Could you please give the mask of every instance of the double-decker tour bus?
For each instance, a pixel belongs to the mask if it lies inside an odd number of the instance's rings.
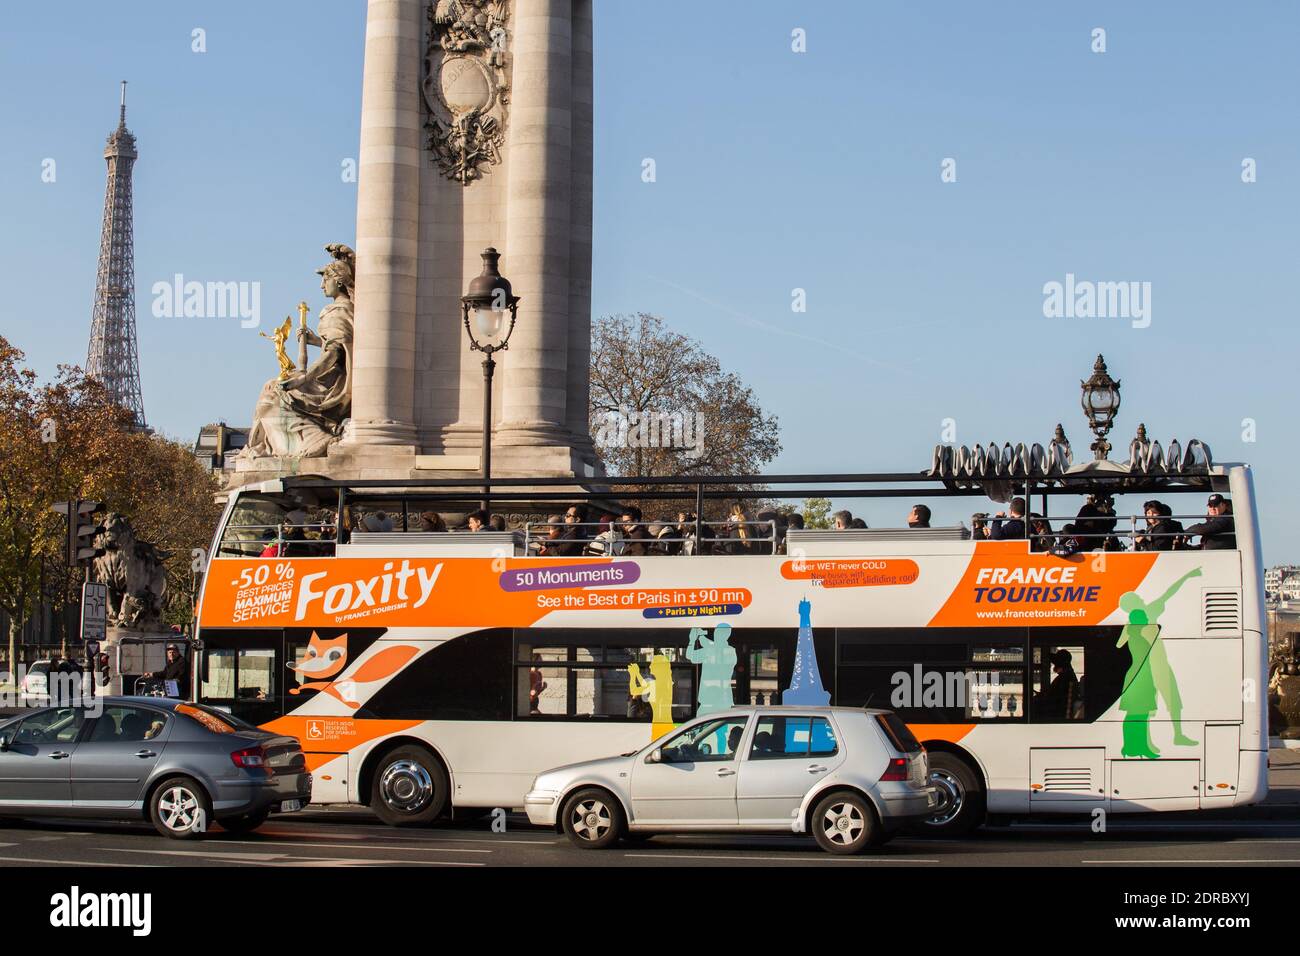
[[[635,750],[691,717],[738,703],[869,706],[894,708],[925,747],[944,802],[930,822],[936,832],[962,833],[991,815],[1210,809],[1259,802],[1267,787],[1266,655],[1260,542],[1250,467],[1198,459],[1186,467],[1069,467],[1032,460],[944,463],[922,473],[589,480],[576,495],[572,479],[492,480],[491,507],[511,515],[511,531],[447,532],[443,523],[479,506],[477,485],[441,479],[343,482],[311,477],[283,478],[231,492],[202,585],[195,699],[301,741],[314,777],[313,803],[366,803],[387,823],[414,824],[486,808],[519,808],[535,774],[558,765]],[[770,510],[716,523],[703,517],[713,506],[746,500],[1011,498],[1018,493],[1041,508],[1025,526],[983,517],[937,528],[794,530]],[[1200,518],[1206,494],[1232,502],[1233,533],[1197,539],[1175,525],[1113,515],[1104,498],[1179,500],[1174,518]],[[632,500],[667,520],[641,520]]]

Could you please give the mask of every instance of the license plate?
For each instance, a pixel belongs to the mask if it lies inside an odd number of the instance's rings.
[[[280,804],[280,812],[292,812],[302,809],[302,802],[298,800],[290,800],[284,801]]]

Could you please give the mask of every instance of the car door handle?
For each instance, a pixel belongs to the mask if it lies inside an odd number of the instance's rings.
[[[156,756],[158,755],[154,752],[146,749],[135,752],[134,756],[140,758],[148,758]]]
[[[54,751],[49,756],[53,759],[61,759],[69,757],[71,753],[60,751]]]
[[[735,770],[724,768],[722,768],[717,771],[717,776],[720,777],[732,776],[736,774]]]
[[[807,767],[807,771],[814,774],[824,772],[828,769],[826,766],[818,765],[814,764]]]

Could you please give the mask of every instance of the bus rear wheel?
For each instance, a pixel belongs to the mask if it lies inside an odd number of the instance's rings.
[[[933,751],[929,753],[930,783],[939,789],[940,804],[930,816],[926,818],[921,832],[931,836],[956,837],[967,835],[983,823],[985,815],[985,793],[978,775],[967,762],[954,754]]]
[[[372,779],[370,807],[382,821],[392,826],[418,826],[430,823],[442,816],[447,808],[449,800],[449,779],[440,761],[423,748],[415,746],[399,747],[382,757]]]

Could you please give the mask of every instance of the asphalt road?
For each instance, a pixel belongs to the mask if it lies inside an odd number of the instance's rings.
[[[1300,865],[1300,820],[1111,821],[1106,834],[1094,834],[1086,822],[1064,824],[1022,823],[986,828],[961,842],[901,836],[874,854],[845,858],[820,853],[810,839],[791,836],[738,836],[692,835],[663,836],[601,852],[578,849],[556,834],[530,826],[522,815],[507,816],[505,833],[493,833],[489,821],[455,822],[421,830],[386,828],[362,809],[308,810],[272,819],[254,834],[234,835],[215,830],[201,840],[177,841],[159,836],[146,824],[73,821],[6,821],[0,824],[0,866],[333,866],[407,866],[428,867],[653,865],[897,867],[976,866],[1188,866]]]

